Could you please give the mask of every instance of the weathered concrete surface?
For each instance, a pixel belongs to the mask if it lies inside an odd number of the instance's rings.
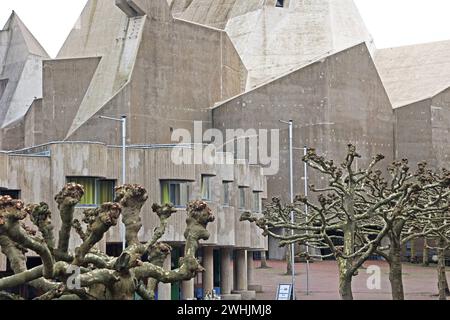
[[[394,108],[412,104],[416,102],[431,98],[446,89],[450,87],[450,41],[443,41],[416,45],[377,50],[375,56],[375,62]]]
[[[405,158],[409,160],[411,165],[414,166],[419,162],[425,161],[431,166],[438,169],[450,167],[450,89],[446,89],[435,96],[401,107],[395,109],[395,117],[396,125],[395,129],[396,155],[398,159]]]
[[[41,123],[54,123],[59,125],[51,126],[42,126],[42,131],[39,136],[34,139],[33,144],[26,144],[25,147],[32,147],[33,145],[46,143],[50,141],[63,141],[72,125],[73,121],[77,114],[81,103],[86,95],[92,80],[102,58],[94,57],[92,58],[79,58],[50,60],[44,62],[43,71],[43,82],[44,86],[43,93],[42,110],[38,118]]]
[[[202,120],[207,128],[211,122],[211,114],[208,108],[213,104],[242,92],[245,86],[246,71],[231,41],[224,31],[173,19],[166,1],[142,0],[133,2],[147,15],[128,18],[125,12],[116,7],[114,0],[100,1],[88,1],[77,25],[73,30],[58,55],[58,59],[66,59],[66,64],[75,63],[68,60],[76,58],[102,57],[94,71],[92,63],[85,60],[86,66],[80,65],[79,71],[84,76],[74,81],[84,85],[74,93],[67,92],[70,81],[64,81],[56,91],[49,74],[45,74],[44,82],[50,95],[45,95],[43,103],[45,109],[64,100],[70,103],[70,112],[64,114],[65,124],[55,132],[44,135],[43,140],[58,140],[65,130],[64,139],[98,141],[113,144],[120,144],[120,133],[115,123],[98,119],[98,115],[127,115],[129,119],[129,144],[160,143],[171,143],[171,128],[180,128],[193,129],[193,120]],[[70,95],[77,94],[76,99]],[[52,113],[44,112],[51,117]],[[88,80],[93,71],[93,77]],[[71,122],[68,129],[67,122]]]
[[[2,149],[10,149],[23,147],[24,135],[24,127],[23,118],[32,104],[34,99],[42,97],[42,59],[49,59],[49,56],[20,19],[14,11],[0,33],[0,121]]]
[[[274,81],[238,96],[216,106],[213,110],[214,127],[221,130],[241,128],[245,130],[252,128],[259,129],[280,129],[280,170],[278,174],[268,178],[268,191],[269,197],[280,195],[287,201],[289,176],[288,155],[288,128],[278,120],[294,120],[294,147],[300,148],[304,146],[313,147],[320,153],[339,162],[345,158],[346,146],[349,142],[356,144],[363,157],[357,162],[360,167],[368,163],[373,155],[381,153],[387,157],[386,162],[389,163],[393,157],[394,150],[393,141],[393,112],[389,101],[365,43],[361,44],[311,64]],[[302,153],[300,149],[294,157],[294,191],[299,194],[304,190]],[[322,181],[317,173],[309,172],[309,184],[321,185]]]
[[[178,18],[223,29],[227,31],[238,51],[249,73],[247,90],[287,73],[320,57],[328,55],[365,41],[372,51],[374,48],[373,41],[365,26],[356,6],[352,0],[295,0],[285,1],[285,8],[277,8],[275,0],[266,1],[254,0],[204,0],[182,1],[173,0],[172,5],[174,16]]]

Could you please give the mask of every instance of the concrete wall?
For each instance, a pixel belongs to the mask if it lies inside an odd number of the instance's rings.
[[[178,18],[226,30],[237,49],[249,73],[247,90],[266,83],[322,56],[328,55],[365,41],[373,49],[372,40],[356,7],[353,0],[295,0],[285,1],[284,8],[275,7],[276,0],[265,1],[255,0],[194,0],[188,2],[175,0],[172,4],[174,16]]]
[[[44,124],[42,120],[43,117],[42,112],[42,99],[35,99],[32,105],[29,110],[25,116],[24,123],[24,147],[29,147],[39,145],[43,140],[42,136],[44,128]]]
[[[410,160],[411,165],[415,166],[418,162],[425,161],[432,167],[439,169],[450,166],[450,155],[449,151],[450,143],[449,139],[450,127],[450,90],[448,89],[431,98],[402,107],[395,109],[396,123],[396,155],[398,159],[405,158]]]
[[[437,168],[450,168],[450,89],[447,89],[442,92],[434,97],[433,96],[431,107],[432,130],[433,148],[433,153],[435,154],[437,162]]]
[[[47,125],[43,126],[43,131],[38,140],[38,144],[42,144],[51,141],[62,141],[70,128],[75,117],[78,109],[87,91],[101,59],[94,56],[94,58],[64,59],[45,61],[43,69],[43,100],[42,113],[40,113],[40,122],[56,125]],[[34,145],[27,145],[28,148]]]
[[[395,140],[396,150],[395,154],[397,159],[408,159],[413,169],[419,161],[427,161],[430,165],[435,166],[436,164],[436,158],[433,152],[431,117],[431,100],[426,100],[417,102],[413,104],[395,109],[395,117],[396,121],[395,132]]]
[[[374,154],[383,153],[387,158],[388,164],[393,157],[393,114],[390,103],[366,46],[361,44],[326,58],[239,96],[229,100],[213,109],[214,127],[221,129],[280,129],[280,170],[278,174],[268,178],[268,199],[279,194],[286,200],[288,193],[288,128],[278,120],[295,120],[294,136],[295,147],[299,148],[305,146],[317,148],[318,152],[339,162],[344,159],[348,142],[355,143],[363,157],[358,163],[360,167],[368,163]],[[300,193],[304,190],[302,153],[300,149],[294,156],[295,192]],[[309,172],[310,184],[320,185],[321,181],[319,175]]]
[[[245,86],[246,71],[231,41],[224,31],[173,19],[167,1],[134,1],[147,15],[128,18],[115,4],[114,0],[102,1],[89,1],[80,18],[77,28],[72,31],[60,52],[57,61],[46,63],[44,78],[44,113],[49,120],[61,122],[57,130],[50,127],[42,138],[44,142],[66,139],[73,141],[99,141],[111,144],[120,144],[120,133],[117,123],[98,119],[99,115],[117,116],[127,115],[129,119],[129,144],[170,143],[172,129],[184,128],[192,130],[194,120],[204,121],[207,128],[212,123],[209,109],[215,102],[223,100],[242,92]],[[74,77],[67,77],[67,69],[73,69]],[[97,63],[95,57],[102,57]],[[69,87],[74,84],[75,90]]]

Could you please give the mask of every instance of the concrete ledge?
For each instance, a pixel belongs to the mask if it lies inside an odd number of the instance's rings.
[[[242,295],[240,294],[223,294],[225,295],[221,295],[221,299],[224,300],[229,300],[227,301],[234,300],[242,300]]]
[[[248,289],[251,291],[255,291],[257,293],[261,293],[263,292],[263,288],[262,285],[258,285],[254,284],[255,285],[248,285]]]
[[[241,295],[242,299],[240,299],[245,301],[252,300],[256,300],[256,292],[254,291],[244,290],[246,291],[234,291],[231,293],[235,294],[237,294]]]

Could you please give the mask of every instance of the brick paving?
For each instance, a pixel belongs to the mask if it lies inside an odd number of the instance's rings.
[[[338,271],[336,261],[324,261],[322,262],[315,262],[310,264],[310,294],[306,295],[306,263],[297,263],[296,268],[297,276],[296,284],[297,300],[335,300],[340,299],[338,292]],[[437,276],[436,265],[431,264],[428,268],[420,265],[404,264],[404,274],[405,300],[437,300]],[[358,276],[354,277],[352,286],[355,300],[391,300],[391,295],[387,262],[381,261],[370,261],[365,263],[365,268],[372,264],[381,267],[381,290],[371,290],[367,288],[367,281],[370,276],[365,269],[360,269]],[[263,286],[263,293],[257,294],[257,300],[271,300],[275,299],[278,283],[291,283],[291,276],[285,275],[285,262],[275,261],[268,261],[270,269],[255,269],[255,278],[258,283]],[[255,264],[259,267],[259,261]]]

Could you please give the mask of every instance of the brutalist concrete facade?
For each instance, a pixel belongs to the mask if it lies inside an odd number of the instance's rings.
[[[38,42],[20,19],[14,11],[0,32],[0,123],[1,149],[14,149],[23,144],[25,127],[24,119],[34,100],[42,97],[42,61],[49,58],[48,54]]]
[[[422,161],[426,161],[435,168],[449,167],[450,163],[449,138],[450,128],[450,40],[432,43],[380,50],[375,54],[375,61],[388,94],[393,105],[395,117],[395,155],[397,159],[405,158],[409,159],[412,165]]]
[[[14,115],[14,119],[23,119],[2,133],[2,149],[28,148],[54,141],[87,141],[113,145],[120,144],[120,128],[116,123],[98,119],[102,115],[119,117],[125,114],[129,120],[128,145],[170,144],[172,132],[178,128],[193,131],[194,121],[202,121],[204,129],[280,129],[280,169],[278,173],[267,177],[267,198],[280,195],[286,199],[288,192],[288,147],[287,127],[278,120],[294,120],[295,148],[312,147],[331,158],[341,162],[347,143],[355,143],[364,157],[357,165],[364,166],[374,154],[383,153],[389,160],[408,157],[414,163],[424,160],[437,167],[449,166],[450,92],[450,41],[399,48],[377,50],[352,0],[286,0],[281,7],[276,0],[90,0],[55,60],[43,59],[40,92],[27,108]],[[295,192],[302,193],[305,181],[301,159],[303,152],[297,149],[295,156]],[[11,104],[1,100],[1,114],[14,114]],[[320,176],[309,172],[308,183],[318,185],[322,183]],[[271,256],[280,258],[284,255],[272,242]],[[1,32],[1,54],[9,44]],[[235,258],[244,264],[243,255]],[[0,79],[0,91],[5,82]]]

